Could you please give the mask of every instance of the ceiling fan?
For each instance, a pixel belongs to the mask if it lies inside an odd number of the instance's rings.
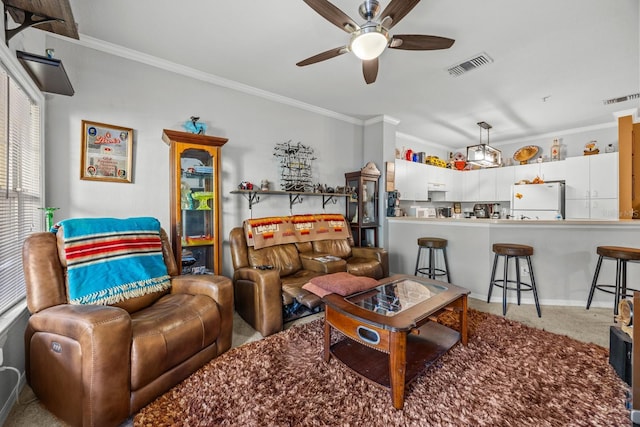
[[[420,0],[392,0],[379,16],[379,4],[378,0],[366,0],[359,6],[359,15],[367,21],[361,25],[356,24],[353,20],[338,8],[327,0],[303,0],[314,10],[330,22],[351,35],[349,44],[320,53],[297,63],[296,66],[305,66],[329,59],[352,51],[358,58],[362,59],[364,79],[368,85],[375,82],[378,73],[379,57],[386,48],[409,50],[430,50],[447,49],[451,47],[456,40],[443,37],[424,35],[390,35],[389,30],[398,23],[418,4]]]

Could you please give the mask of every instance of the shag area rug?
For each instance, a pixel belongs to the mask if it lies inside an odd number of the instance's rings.
[[[468,426],[631,426],[630,415],[625,406],[626,385],[609,365],[607,349],[534,328],[490,314],[469,310],[470,339],[467,346],[458,344],[408,386],[403,410],[393,409],[389,391],[366,381],[332,358],[328,364],[323,361],[323,318],[233,349],[210,362],[187,379],[141,410],[134,418],[134,426]],[[446,315],[441,321],[446,324],[456,323],[455,317]],[[331,340],[342,339],[336,332]]]

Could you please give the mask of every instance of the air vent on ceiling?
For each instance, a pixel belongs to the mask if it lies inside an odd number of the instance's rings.
[[[636,94],[632,94],[620,97],[608,99],[602,102],[606,105],[613,104],[623,102],[634,99],[640,98],[640,93],[634,93]]]
[[[452,66],[447,69],[448,73],[453,76],[458,76],[484,65],[492,63],[493,59],[483,52],[474,57]]]

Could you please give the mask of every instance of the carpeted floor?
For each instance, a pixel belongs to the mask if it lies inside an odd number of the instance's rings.
[[[403,411],[393,409],[388,391],[365,381],[335,360],[325,363],[322,358],[323,320],[318,319],[264,339],[234,348],[212,361],[189,378],[143,409],[134,419],[134,426],[210,426],[214,425],[275,426],[510,426],[630,426],[629,413],[624,406],[626,386],[608,363],[608,353],[604,348],[540,330],[494,315],[470,310],[470,338],[468,346],[457,345],[408,387]]]

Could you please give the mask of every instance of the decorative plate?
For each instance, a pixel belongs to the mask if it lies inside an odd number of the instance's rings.
[[[539,147],[533,145],[529,145],[521,148],[516,151],[513,156],[514,159],[522,164],[526,164],[528,160],[536,156],[539,151]]]

